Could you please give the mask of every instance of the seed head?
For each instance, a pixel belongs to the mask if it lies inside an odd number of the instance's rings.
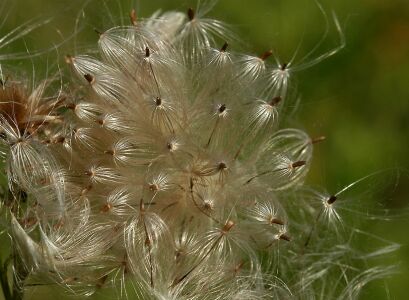
[[[329,196],[315,192],[302,194],[304,183],[312,158],[313,148],[323,137],[311,138],[301,130],[281,128],[290,88],[295,73],[333,55],[344,43],[336,17],[334,21],[341,37],[341,46],[298,66],[292,60],[283,64],[270,49],[258,56],[238,54],[231,33],[222,22],[205,17],[208,8],[199,5],[197,9],[189,8],[186,13],[168,12],[142,20],[133,9],[128,16],[132,26],[115,27],[99,33],[98,49],[87,53],[102,53],[93,57],[88,55],[66,56],[67,66],[79,80],[73,80],[69,96],[44,97],[47,81],[31,91],[23,84],[9,80],[0,80],[0,139],[5,158],[9,187],[20,206],[10,210],[13,241],[33,282],[37,279],[57,282],[72,292],[89,295],[112,285],[118,286],[133,299],[286,299],[312,297],[333,298],[344,290],[355,291],[358,285],[351,287],[360,275],[344,261],[350,245],[331,245],[333,228],[323,230],[322,218],[342,219],[337,210],[339,193]],[[318,230],[331,239],[313,239]]]

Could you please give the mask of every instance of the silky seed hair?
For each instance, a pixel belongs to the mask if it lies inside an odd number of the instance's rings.
[[[22,83],[2,80],[0,88],[1,110],[0,128],[2,149],[11,190],[17,206],[11,208],[11,236],[26,270],[22,283],[58,284],[72,294],[88,296],[108,288],[117,289],[117,298],[145,299],[358,299],[360,288],[368,282],[392,272],[392,268],[364,268],[371,253],[362,256],[354,247],[352,239],[365,233],[342,224],[342,210],[336,209],[343,195],[352,185],[334,194],[304,188],[304,180],[312,161],[313,148],[326,137],[311,137],[300,129],[282,128],[280,120],[286,116],[281,113],[290,96],[289,89],[295,73],[312,66],[333,55],[345,45],[339,21],[334,13],[332,20],[340,39],[339,45],[303,63],[283,62],[269,49],[258,55],[241,54],[234,47],[234,36],[227,25],[206,16],[215,1],[208,1],[183,12],[158,12],[146,19],[140,18],[136,10],[130,10],[129,24],[97,32],[99,39],[95,55],[66,55],[65,60],[72,75],[70,94],[45,97],[47,80],[31,92]],[[397,249],[395,244],[382,239],[383,247],[372,252],[373,256]],[[27,204],[20,204],[24,192]],[[326,20],[327,13],[318,5]]]

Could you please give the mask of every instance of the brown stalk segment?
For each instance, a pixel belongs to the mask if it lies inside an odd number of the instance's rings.
[[[234,227],[235,223],[233,221],[229,220],[225,223],[225,224],[222,229],[222,233],[224,234],[228,232]]]
[[[314,144],[321,142],[327,139],[326,138],[325,136],[319,136],[315,138],[313,138],[311,139],[311,143]]]
[[[132,9],[130,13],[130,21],[132,25],[136,26],[137,24],[137,17],[136,10],[134,9]]]
[[[68,53],[65,57],[65,62],[68,64],[72,64],[72,63],[74,59],[75,58],[70,55]]]
[[[276,218],[272,218],[270,222],[271,224],[284,225],[284,222],[281,220]]]
[[[294,168],[296,168],[306,165],[306,161],[297,161],[293,163],[292,163],[291,167]]]
[[[271,50],[269,50],[265,52],[259,56],[260,59],[264,61],[270,57],[273,53],[273,51]]]

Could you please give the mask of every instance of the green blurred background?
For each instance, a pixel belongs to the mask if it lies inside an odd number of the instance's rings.
[[[336,12],[346,37],[346,47],[336,55],[309,69],[299,73],[297,77],[297,92],[301,100],[294,113],[288,117],[290,125],[305,129],[311,136],[326,135],[328,139],[316,148],[313,166],[308,179],[310,183],[327,187],[330,191],[334,191],[346,184],[375,171],[393,167],[407,171],[409,162],[409,0],[322,0],[321,3],[330,17],[332,10]],[[90,45],[94,46],[98,38],[93,29],[104,30],[121,22],[121,11],[125,20],[131,7],[135,7],[140,17],[148,16],[158,9],[166,10],[171,9],[184,11],[189,7],[196,7],[196,1],[171,0],[109,1],[107,5],[100,1],[91,1],[85,8],[85,15],[78,18],[80,30],[74,39],[63,40],[73,33],[78,14],[84,2],[79,0],[0,0],[0,4],[7,3],[0,18],[9,12],[9,17],[0,29],[1,37],[18,25],[31,18],[53,17],[49,24],[38,29],[21,41],[0,50],[0,54],[45,48],[65,42],[56,49],[32,60],[3,62],[10,69],[24,68],[27,74],[31,74],[34,65],[38,79],[49,70],[64,68],[63,56],[67,53],[82,53],[82,49]],[[300,45],[299,59],[316,45],[326,28],[324,18],[313,0],[220,0],[208,15],[232,24],[241,42],[232,43],[232,48],[256,54],[272,48],[284,60],[290,60],[296,48]],[[385,259],[384,264],[398,263],[401,272],[393,277],[370,284],[360,299],[385,299],[388,292],[391,299],[409,299],[409,219],[402,217],[389,222],[373,222],[369,230],[402,245],[398,253]],[[409,192],[409,177],[401,176],[401,182],[392,197],[376,199],[390,209],[400,210],[407,207]],[[338,37],[335,27],[331,26],[328,37],[315,53],[320,54],[337,45]],[[43,290],[28,295],[27,299],[55,298]],[[385,290],[385,281],[390,291]]]

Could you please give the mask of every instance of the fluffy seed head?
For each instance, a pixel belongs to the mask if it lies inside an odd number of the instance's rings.
[[[129,14],[130,26],[115,27],[99,34],[98,48],[101,55],[66,56],[66,62],[77,78],[68,99],[43,97],[46,83],[29,93],[18,82],[0,83],[0,133],[6,159],[10,189],[26,193],[28,203],[23,226],[13,217],[11,225],[20,254],[32,276],[54,281],[72,291],[89,295],[109,285],[120,286],[126,294],[128,283],[134,287],[134,299],[285,299],[316,296],[332,298],[333,286],[342,294],[357,276],[357,270],[349,267],[341,247],[323,247],[335,252],[320,254],[320,241],[310,242],[324,215],[329,218],[341,219],[335,208],[339,194],[323,198],[318,192],[307,197],[291,199],[301,188],[312,159],[313,146],[324,137],[312,138],[299,129],[281,129],[282,107],[286,105],[293,76],[298,71],[333,55],[338,47],[305,64],[271,62],[272,50],[257,56],[237,54],[229,31],[223,23],[206,17],[207,8],[203,7],[189,8],[186,13],[168,12],[141,20],[133,9]],[[336,26],[343,40],[338,21],[334,18]]]

